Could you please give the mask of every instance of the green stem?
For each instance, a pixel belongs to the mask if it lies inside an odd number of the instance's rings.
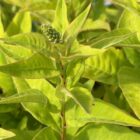
[[[65,111],[65,102],[63,102],[62,105],[61,115],[62,121],[62,127],[61,136],[61,140],[66,140],[66,124]]]
[[[62,102],[61,115],[62,127],[61,136],[61,140],[66,140],[66,127],[67,127],[65,113],[65,97],[64,100]],[[60,59],[60,63],[62,70],[61,76],[62,80],[62,83],[65,88],[66,86],[66,82],[64,74],[65,73],[63,64],[61,58]]]

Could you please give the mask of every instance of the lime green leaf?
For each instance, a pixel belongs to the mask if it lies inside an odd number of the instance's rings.
[[[46,56],[44,56],[38,53],[35,54],[31,57],[26,60],[19,61],[14,63],[1,66],[0,67],[0,71],[14,76],[19,76],[25,78],[37,78],[50,77],[57,76],[59,73],[56,69],[55,61],[51,59]]]
[[[0,42],[0,48],[7,56],[11,57],[16,60],[21,60],[29,57],[33,54],[32,51],[28,49],[21,46],[15,45],[11,45]]]
[[[17,13],[8,27],[6,31],[7,35],[10,36],[20,33],[24,33],[32,31],[31,30],[31,19],[30,12],[26,11],[28,12],[19,12]]]
[[[66,80],[67,88],[73,87],[78,81],[80,78],[84,71],[84,60],[82,59],[76,59],[72,61],[68,64],[66,71]]]
[[[83,24],[83,29],[82,27],[81,31],[92,30],[103,29],[109,31],[110,31],[110,27],[108,23],[105,21],[98,19],[100,20],[95,20],[95,21],[91,19],[87,19],[84,25]]]
[[[65,31],[69,23],[68,24],[67,13],[67,7],[65,1],[66,0],[58,0],[55,14],[54,23],[53,24],[56,29],[63,35],[63,34]]]
[[[15,135],[13,132],[0,128],[0,138],[1,140],[6,139],[12,137],[16,136]]]
[[[57,117],[57,114],[50,112],[49,108],[48,108],[49,106],[44,105],[46,104],[34,103],[23,102],[22,105],[26,111],[27,111],[37,120],[43,124],[47,126],[49,126],[54,129],[54,130],[59,131],[59,127],[57,123],[58,119],[60,119],[58,115]],[[23,79],[18,78],[14,78],[14,82],[17,88],[18,93],[21,94],[22,94],[25,89],[29,89],[30,87],[27,82]]]
[[[91,47],[98,48],[103,48],[112,47],[112,46],[117,44],[121,42],[126,40],[135,35],[134,30],[133,33],[126,29],[118,29],[110,32],[108,32],[102,35],[97,38],[92,40],[88,43]]]
[[[25,7],[23,6],[27,5],[27,0],[5,0],[7,3],[21,7]]]
[[[67,126],[71,128],[71,127],[75,127],[75,129],[77,129],[82,126],[90,122],[105,123],[121,125],[125,126],[129,126],[140,127],[140,121],[131,116],[122,110],[111,104],[103,101],[101,100],[96,99],[94,102],[94,104],[91,109],[93,111],[89,114],[87,113],[80,108],[81,107],[76,106],[74,107],[73,103],[71,100],[67,106],[69,108],[66,113],[67,125]]]
[[[5,43],[10,44],[24,46],[22,47],[28,48],[32,50],[39,50],[44,48],[47,47],[46,40],[44,36],[38,33],[23,33],[25,34],[21,34],[15,35],[11,37],[6,38],[4,39]]]
[[[8,140],[26,140],[24,139],[28,140],[32,140],[34,136],[35,134],[36,136],[36,132],[37,134],[39,130],[26,130],[28,129],[22,130],[16,129],[12,129],[12,132],[14,132],[16,136],[15,136],[11,138],[5,139]]]
[[[140,58],[140,53],[138,49],[130,48],[124,48],[124,51],[127,57],[127,58],[131,64],[138,67],[139,65],[140,67],[140,62],[139,64]]]
[[[118,28],[127,28],[131,31],[134,32],[138,32],[138,38],[139,36],[140,30],[139,26],[140,28],[140,16],[133,12],[127,10],[123,10],[125,11],[123,12],[118,23]]]
[[[93,103],[94,103],[93,98],[89,90],[85,88],[81,87],[75,87],[71,89],[70,92],[69,91],[67,95],[69,96],[79,105],[88,113],[92,112],[91,111],[91,107]]]
[[[60,139],[59,137],[58,139],[55,133],[57,133],[49,127],[46,127],[44,128],[37,133],[32,140],[48,140],[53,139],[51,140],[56,140]]]
[[[0,98],[0,104],[10,104],[14,103],[29,102],[38,103],[47,105],[47,98],[44,96],[43,95],[39,90],[32,89],[28,89],[28,90],[23,91],[23,93],[15,94],[11,96],[9,96],[5,98]]]
[[[139,12],[137,11],[138,5],[136,0],[122,0],[124,1],[120,0],[112,0],[113,3],[122,7],[132,12],[134,12],[139,15]]]
[[[16,91],[12,78],[8,75],[0,72],[0,87],[2,90],[4,95],[9,96],[7,95],[11,95],[15,93],[16,93]],[[3,65],[7,63],[6,60],[6,59],[3,53],[0,51],[0,65]]]
[[[31,88],[40,90],[48,99],[50,101],[49,105],[50,103],[53,107],[53,108],[49,108],[50,110],[52,109],[54,112],[55,108],[57,111],[60,110],[61,105],[60,104],[59,100],[58,99],[55,95],[56,90],[47,80],[43,79],[30,79],[26,80],[26,81],[29,85]]]
[[[119,84],[122,90],[124,95],[130,106],[137,116],[139,119],[140,117],[140,75],[139,68],[135,68],[123,67],[125,68],[121,68],[118,77],[119,75]]]
[[[0,38],[4,37],[4,29],[3,24],[1,18],[1,10],[0,13]]]
[[[118,83],[117,78],[117,73],[119,69],[122,65],[128,65],[124,55],[122,51],[118,49],[112,48],[109,49],[105,51],[101,51],[98,55],[91,57],[87,59],[86,58],[85,65],[85,69],[84,74],[83,76],[93,80],[95,80],[106,83],[112,84],[116,84]]]
[[[95,124],[91,123],[86,126],[75,136],[74,140],[79,140],[83,139],[94,140],[92,139],[99,140],[113,140],[111,139],[116,140],[139,140],[140,138],[140,134],[135,132],[130,129],[126,127],[113,125],[107,124]]]
[[[82,27],[85,22],[86,19],[88,15],[91,5],[89,5],[77,18],[73,20],[71,24],[70,24],[66,30],[65,35],[64,33],[64,38],[67,42],[69,39],[72,43],[73,41],[76,37],[78,33]]]

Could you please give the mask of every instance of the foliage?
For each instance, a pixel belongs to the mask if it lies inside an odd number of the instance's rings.
[[[0,3],[0,91],[0,139],[15,140],[79,140],[85,139],[86,140],[140,140],[140,135],[140,67],[140,20],[139,3],[135,0],[113,0],[109,5],[105,5],[104,0],[70,0],[1,0]]]

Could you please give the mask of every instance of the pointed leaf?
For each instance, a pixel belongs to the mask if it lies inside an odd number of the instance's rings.
[[[106,83],[112,84],[116,84],[118,83],[117,78],[117,73],[119,69],[122,65],[128,65],[128,63],[122,51],[118,49],[112,48],[109,49],[105,51],[100,51],[100,53],[98,53],[98,55],[91,57],[87,58],[85,62],[85,69],[84,74],[83,76],[88,78],[91,79],[99,81]]]
[[[86,124],[91,122],[104,123],[115,124],[119,125],[128,126],[140,127],[140,121],[133,117],[128,114],[122,110],[111,104],[98,99],[97,98],[94,102],[94,104],[91,109],[92,112],[89,114],[84,111],[79,107],[74,106],[74,104],[71,100],[67,105],[67,108],[69,108],[66,113],[67,125],[69,127],[75,127],[76,130],[80,127]]]
[[[8,75],[4,73],[0,72],[0,87],[2,91],[5,96],[11,95],[15,93],[16,93],[16,91],[12,78]],[[7,63],[6,60],[6,59],[3,53],[0,51],[0,66],[3,65]]]
[[[13,132],[0,128],[0,138],[1,140],[6,139],[12,137],[16,136],[15,135]]]
[[[1,10],[0,13],[0,38],[4,37],[4,29],[3,24],[1,18]]]
[[[78,81],[83,73],[84,71],[84,60],[82,59],[75,59],[69,63],[66,70],[66,80],[67,88],[73,87]]]
[[[0,49],[8,56],[16,60],[21,60],[29,57],[33,54],[32,51],[23,47],[15,45],[11,45],[0,42]]]
[[[78,33],[82,27],[88,15],[91,5],[89,5],[77,18],[72,21],[72,22],[68,27],[64,35],[64,38],[67,42],[69,39],[72,43],[73,41],[76,37]]]
[[[125,29],[118,29],[110,32],[108,32],[102,35],[95,39],[91,40],[88,44],[89,45],[92,47],[97,48],[106,48],[111,47],[130,38],[134,36],[135,36],[136,33],[133,32],[135,31],[131,32],[129,30]]]
[[[59,127],[57,123],[58,119],[60,119],[58,115],[57,117],[57,114],[51,113],[48,107],[49,106],[47,106],[44,104],[37,103],[33,103],[23,102],[22,105],[26,111],[27,111],[37,120],[41,123],[47,126],[49,126],[54,129],[54,130],[59,131]],[[19,94],[24,93],[22,92],[26,89],[29,89],[30,87],[27,82],[23,79],[18,78],[14,78],[14,82],[17,88],[17,90]]]
[[[139,119],[140,117],[140,75],[139,68],[135,68],[123,67],[125,68],[121,68],[119,72],[119,84],[122,90],[124,95],[130,106],[137,116]]]
[[[26,60],[19,61],[14,63],[1,66],[0,67],[0,71],[14,76],[17,76],[25,78],[37,78],[50,77],[57,76],[59,73],[56,69],[55,61],[51,59],[46,56],[44,56],[38,53],[35,54],[31,57]]]
[[[3,39],[4,42],[8,44],[19,45],[23,47],[28,48],[32,50],[39,50],[44,48],[47,47],[46,40],[44,36],[38,33],[26,33],[22,34],[14,35],[14,36]]]
[[[15,94],[11,96],[9,96],[5,98],[0,98],[0,104],[10,104],[14,103],[29,102],[38,103],[47,105],[47,98],[38,90],[33,89],[30,89],[23,91],[23,93],[17,94]]]
[[[56,29],[63,35],[63,34],[65,31],[69,23],[68,24],[67,13],[67,7],[65,1],[66,0],[58,0],[56,9],[55,14],[54,23],[53,24]]]
[[[50,140],[50,139],[54,140],[58,140],[58,138],[57,138],[55,133],[57,133],[49,127],[46,127],[44,128],[37,133],[32,140]]]
[[[19,33],[23,33],[30,32],[31,30],[31,19],[30,12],[26,11],[27,12],[19,12],[17,13],[8,27],[6,32],[8,36],[11,36]]]
[[[90,114],[92,105],[94,102],[93,98],[89,90],[85,88],[81,87],[75,87],[71,89],[70,92],[66,92],[66,95],[72,98],[77,104],[83,108],[83,110],[87,112],[88,114],[89,112]]]
[[[133,32],[138,32],[138,36],[140,40],[139,34],[140,32],[140,27],[139,29],[140,23],[140,16],[133,12],[132,11],[124,10],[124,11],[121,16],[118,23],[118,28],[127,28]]]
[[[132,140],[136,139],[134,140],[139,140],[140,138],[140,134],[135,132],[130,129],[126,127],[114,125],[106,124],[94,124],[92,123],[88,125],[83,128],[77,135],[74,139],[75,140],[79,140],[83,139],[94,140],[92,139],[99,140],[103,140],[101,139],[108,140]]]

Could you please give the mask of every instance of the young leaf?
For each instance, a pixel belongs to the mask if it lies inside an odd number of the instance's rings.
[[[118,77],[119,77],[119,84],[122,90],[124,95],[130,106],[137,116],[139,119],[140,117],[140,75],[139,68],[135,68],[125,67],[120,69]]]
[[[89,124],[82,128],[75,137],[74,140],[79,140],[83,139],[94,140],[92,139],[100,140],[104,139],[105,140],[133,140],[135,139],[136,140],[140,139],[140,134],[135,132],[128,128],[123,126],[112,125],[108,124],[96,124],[92,123],[90,124]]]
[[[1,140],[6,139],[12,137],[16,136],[15,135],[13,132],[0,128],[0,138]]]
[[[14,63],[1,66],[0,67],[0,71],[14,76],[18,76],[20,77],[32,79],[33,78],[35,79],[36,78],[53,77],[58,75],[59,73],[56,68],[56,66],[55,61],[51,59],[46,56],[41,55],[43,54],[37,53],[35,54],[26,60],[19,61]]]
[[[73,20],[71,24],[70,24],[66,30],[65,34],[64,35],[64,39],[67,41],[71,40],[69,41],[72,43],[74,41],[78,33],[82,27],[88,15],[91,5],[89,5],[77,18]]]
[[[26,11],[27,12],[18,12],[15,16],[12,21],[9,25],[6,31],[7,35],[10,36],[20,33],[26,33],[31,31],[31,19],[30,12]]]
[[[63,34],[68,26],[69,22],[68,24],[67,13],[67,7],[65,1],[66,0],[58,0],[56,9],[55,14],[54,22],[53,25],[56,29],[57,30],[63,35]]]
[[[33,89],[29,89],[24,91],[22,92],[24,93],[15,94],[11,96],[9,96],[5,98],[0,98],[0,104],[11,104],[15,103],[28,102],[38,103],[47,105],[47,98],[38,90]]]

